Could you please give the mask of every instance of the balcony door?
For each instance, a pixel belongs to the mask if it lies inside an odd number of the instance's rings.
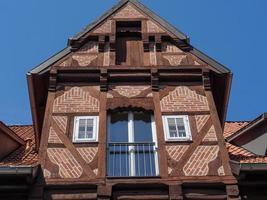
[[[108,140],[107,144],[108,152],[108,176],[113,177],[142,176],[157,176],[159,171],[158,166],[157,147],[157,143],[155,125],[154,119],[152,114],[147,112],[131,111],[124,111],[120,112],[115,112],[111,113],[108,117]]]

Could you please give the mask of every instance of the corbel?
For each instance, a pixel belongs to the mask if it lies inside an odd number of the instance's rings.
[[[210,91],[211,89],[210,73],[210,70],[206,69],[203,69],[202,72],[202,79],[204,88],[206,91]]]
[[[48,90],[52,92],[55,92],[56,91],[57,81],[57,71],[56,69],[52,69],[50,72],[49,82],[49,86]]]
[[[108,76],[107,69],[101,69],[100,74],[100,91],[103,92],[107,92],[108,90]]]
[[[153,91],[158,91],[159,89],[159,76],[158,69],[154,68],[152,69],[151,70],[151,86]]]
[[[179,184],[170,184],[169,187],[169,196],[171,200],[181,200],[183,199],[182,186],[182,185],[178,183]]]
[[[100,200],[109,200],[111,198],[112,194],[112,185],[110,184],[101,184],[97,186],[97,199]]]
[[[239,192],[239,190],[238,185],[226,185],[226,191],[228,198],[226,199],[232,200],[236,200],[240,199]]]

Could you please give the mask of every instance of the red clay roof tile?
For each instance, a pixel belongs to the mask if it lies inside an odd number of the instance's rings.
[[[29,139],[33,140],[32,141],[28,149],[26,149],[26,146],[21,146],[13,152],[6,157],[0,161],[0,166],[10,166],[29,165],[36,165],[38,161],[38,154],[35,148],[35,143],[34,130],[32,125],[26,125],[18,126],[20,125],[16,125],[14,126],[9,126],[10,129],[14,131],[17,135],[25,141]]]

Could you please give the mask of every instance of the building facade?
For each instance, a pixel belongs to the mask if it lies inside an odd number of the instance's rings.
[[[262,158],[261,164],[265,164],[265,153],[259,156],[257,151],[245,153],[246,145],[253,146],[253,141],[240,144],[237,140],[239,129],[251,123],[244,122],[237,126],[233,123],[226,123],[227,132],[223,132],[232,76],[231,71],[192,46],[188,37],[169,24],[137,1],[123,0],[68,41],[67,47],[32,70],[27,75],[33,120],[33,127],[8,127],[2,123],[3,134],[11,140],[8,151],[3,153],[0,171],[3,170],[2,197],[8,198],[60,200],[67,199],[141,199],[241,199],[239,176],[242,169],[240,164],[246,158]],[[259,171],[264,173],[264,165]],[[242,198],[250,198],[245,193]],[[235,151],[238,147],[243,151]],[[19,185],[17,176],[21,178]]]

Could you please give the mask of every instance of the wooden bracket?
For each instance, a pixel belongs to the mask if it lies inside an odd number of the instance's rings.
[[[49,86],[48,90],[52,92],[55,92],[56,91],[57,81],[57,70],[55,69],[53,70],[51,70],[50,73],[49,82]]]
[[[169,186],[169,199],[174,200],[182,200],[183,198],[182,189],[182,185],[180,184],[172,184],[170,185]]]
[[[159,78],[158,69],[154,69],[156,68],[152,69],[151,70],[151,86],[153,91],[158,91],[159,89]]]
[[[239,191],[238,185],[226,185],[226,190],[228,198],[226,199],[235,200],[240,200]]]
[[[100,76],[100,90],[101,92],[105,92],[108,91],[108,76],[107,69],[101,69]]]
[[[210,75],[210,71],[208,70],[204,70],[203,68],[202,75],[204,89],[207,91],[210,91],[211,89]]]
[[[110,198],[112,195],[112,185],[106,184],[107,185],[102,184],[104,185],[100,184],[102,185],[98,185],[97,190],[97,199],[102,200],[110,199]]]

